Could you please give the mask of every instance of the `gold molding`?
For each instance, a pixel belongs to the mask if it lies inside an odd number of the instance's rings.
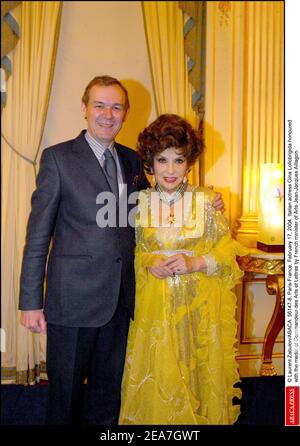
[[[252,257],[251,255],[240,257],[238,261],[240,268],[244,271],[261,274],[270,275],[284,275],[284,261],[282,257],[282,259],[268,258],[259,258],[256,253],[255,257]]]
[[[263,344],[264,342],[264,338],[260,337],[246,337],[240,340],[240,345],[248,345]],[[280,337],[276,339],[276,344],[279,343],[283,343],[284,341],[284,337]]]
[[[231,12],[231,2],[229,1],[219,1],[218,4],[218,9],[220,13],[220,19],[219,21],[221,28],[224,23],[227,27],[228,25],[230,16],[229,18],[229,16]]]
[[[258,234],[258,215],[249,215],[247,216],[243,216],[238,219],[238,228],[236,232],[237,234],[236,239],[246,247],[256,247],[257,240]]]
[[[249,354],[245,355],[238,355],[236,356],[236,360],[240,361],[253,360],[260,360],[262,356],[260,355],[262,354]],[[284,359],[284,353],[274,353],[272,356],[273,358],[278,359]]]
[[[238,221],[239,221],[240,226],[238,230],[239,233],[257,233],[258,221],[258,216],[256,215],[247,215],[245,216],[241,216]]]

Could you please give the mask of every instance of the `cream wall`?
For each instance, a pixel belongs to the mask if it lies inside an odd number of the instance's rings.
[[[96,75],[109,74],[123,81],[128,89],[131,103],[131,109],[126,122],[117,139],[119,142],[134,148],[138,133],[146,125],[156,117],[143,20],[141,2],[137,1],[124,2],[120,1],[110,1],[80,2],[65,1],[63,5],[62,22],[53,82],[45,128],[41,146],[41,151],[50,145],[75,137],[86,125],[81,113],[81,97],[87,83]]]

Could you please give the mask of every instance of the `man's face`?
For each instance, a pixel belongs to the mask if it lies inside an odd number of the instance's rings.
[[[89,99],[87,106],[83,103],[82,104],[83,113],[87,120],[88,130],[91,136],[97,140],[102,144],[108,146],[114,139],[121,129],[123,122],[125,121],[127,112],[125,108],[125,95],[122,89],[117,85],[103,86],[94,85],[90,90]]]

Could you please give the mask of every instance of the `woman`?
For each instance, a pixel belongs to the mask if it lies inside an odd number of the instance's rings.
[[[226,218],[219,212],[215,211],[212,205],[213,194],[211,190],[189,185],[186,180],[188,171],[201,153],[203,145],[201,139],[187,122],[176,115],[165,114],[158,118],[139,135],[138,150],[147,170],[153,173],[157,186],[140,192],[138,211],[136,215],[136,250],[135,254],[136,296],[135,319],[130,326],[122,388],[122,401],[119,422],[125,424],[233,424],[239,415],[239,405],[232,405],[232,398],[241,396],[241,391],[233,385],[239,381],[234,348],[237,324],[235,319],[236,297],[231,290],[242,276],[235,259],[237,255],[245,254],[237,242],[231,239]]]

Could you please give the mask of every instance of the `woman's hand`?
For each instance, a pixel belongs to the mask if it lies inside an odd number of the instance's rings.
[[[173,275],[173,271],[166,265],[165,264],[165,260],[161,259],[157,259],[152,267],[149,267],[149,270],[151,274],[155,277],[159,279],[163,279],[166,277],[171,276]]]
[[[205,271],[206,269],[206,264],[204,259],[202,256],[196,257],[191,257],[184,254],[177,254],[167,258],[160,267],[167,268],[172,271],[172,275],[180,274],[189,274],[189,273]]]

